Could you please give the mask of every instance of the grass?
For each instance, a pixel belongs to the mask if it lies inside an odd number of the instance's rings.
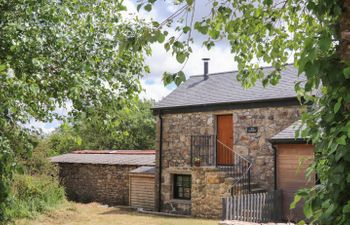
[[[22,175],[16,174],[14,177],[14,181],[12,187],[12,192],[14,197],[12,206],[9,210],[9,214],[14,218],[28,218],[35,217],[40,214],[54,209],[65,201],[65,196],[63,187],[59,185],[57,180],[49,176],[45,175],[32,176],[28,175]]]
[[[24,219],[15,221],[17,225],[90,225],[131,225],[129,224],[136,225],[218,225],[219,221],[215,220],[198,219],[190,218],[186,218],[170,217],[146,214],[135,212],[134,210],[114,207],[106,207],[96,203],[84,204],[68,202],[58,209],[39,216],[35,219]]]

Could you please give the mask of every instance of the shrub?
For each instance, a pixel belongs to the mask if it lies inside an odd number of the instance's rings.
[[[35,176],[23,175],[15,174],[14,180],[12,188],[13,188],[14,202],[13,206],[10,210],[11,215],[15,218],[32,217],[40,213],[42,213],[54,208],[65,201],[65,195],[63,187],[60,186],[57,180],[53,177],[45,175]]]
[[[48,140],[44,139],[42,139],[34,149],[31,155],[26,158],[20,158],[18,161],[25,174],[37,176],[41,175],[54,176],[56,177],[58,173],[58,169],[57,166],[50,162],[49,157],[51,156],[48,151],[49,147]]]

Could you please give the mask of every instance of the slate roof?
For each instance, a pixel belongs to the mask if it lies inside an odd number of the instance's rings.
[[[129,155],[138,154],[144,154],[142,155],[149,154],[155,154],[155,150],[78,150],[73,152],[73,153],[80,154],[125,154]]]
[[[295,136],[295,131],[300,128],[301,122],[300,120],[295,122],[294,123],[280,132],[273,136],[270,140],[288,139],[296,139]]]
[[[142,166],[140,167],[139,167],[131,171],[131,173],[142,173],[151,174],[155,174],[155,167],[151,166]]]
[[[100,154],[96,153],[88,153],[90,152],[82,153],[70,153],[57,156],[50,158],[51,162],[58,163],[71,163],[92,164],[96,164],[117,165],[128,165],[151,166],[155,166],[155,154],[150,154],[149,151],[144,154],[140,151],[136,155],[134,151],[129,154],[126,154],[125,151],[118,153],[118,151],[113,151],[112,153],[108,153],[102,152]]]
[[[307,142],[307,137],[306,139],[301,137],[302,136],[296,137],[295,136],[295,132],[299,129],[301,125],[301,121],[299,120],[275,135],[271,138],[270,137],[270,141],[274,143],[282,142],[288,142],[292,143],[297,142]],[[300,128],[303,129],[304,127]]]
[[[242,87],[240,82],[236,80],[237,71],[209,74],[208,79],[204,80],[202,75],[196,76],[192,76],[167,96],[155,104],[154,109],[165,109],[189,106],[196,106],[212,104],[230,103],[239,103],[281,99],[290,98],[295,98],[296,94],[294,90],[294,85],[297,80],[301,80],[298,76],[298,70],[292,65],[287,65],[286,69],[282,72],[282,76],[278,85],[276,86],[269,85],[268,87],[264,88],[261,82],[258,81],[255,86],[247,90]],[[265,74],[269,74],[274,69],[271,67],[265,67],[263,70]]]

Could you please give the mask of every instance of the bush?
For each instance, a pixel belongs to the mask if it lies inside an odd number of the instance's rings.
[[[41,139],[38,144],[33,150],[31,155],[24,159],[22,158],[18,159],[21,168],[25,174],[36,176],[43,175],[51,176],[55,176],[55,178],[58,174],[58,170],[57,166],[50,162],[49,157],[51,156],[48,151],[49,147],[48,140],[44,139]]]
[[[38,214],[45,212],[54,208],[65,201],[65,195],[63,187],[61,187],[56,179],[50,176],[44,175],[37,176],[21,175],[17,174],[14,178],[13,186],[14,202],[12,209],[10,209],[10,213],[14,218],[33,217]]]

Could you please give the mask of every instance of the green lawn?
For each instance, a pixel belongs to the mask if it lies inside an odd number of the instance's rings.
[[[218,220],[195,219],[191,218],[183,218],[162,216],[139,213],[129,209],[109,207],[105,207],[97,203],[83,204],[69,202],[59,208],[44,215],[39,216],[32,220],[22,220],[16,221],[16,224],[21,225],[218,225]]]

